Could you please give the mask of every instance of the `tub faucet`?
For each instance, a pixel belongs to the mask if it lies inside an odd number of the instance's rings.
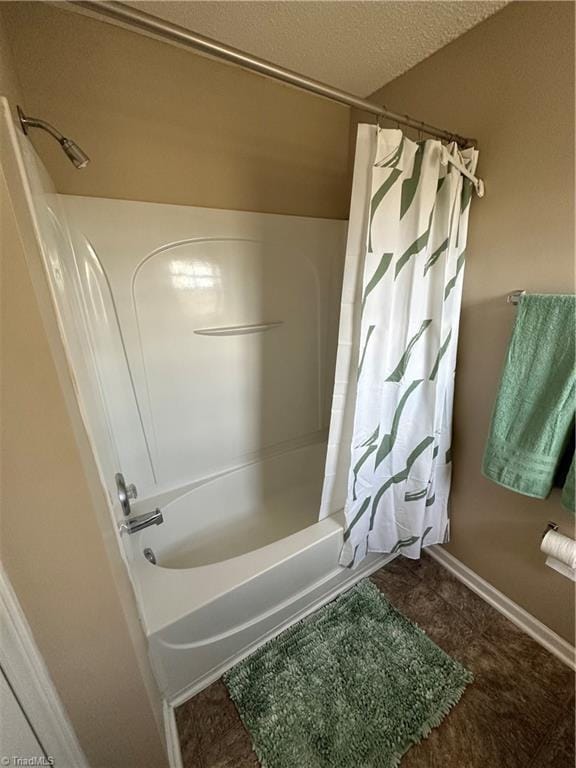
[[[133,534],[150,526],[163,523],[163,515],[161,510],[157,508],[156,510],[130,518],[123,520],[119,523],[119,529],[120,533],[124,533]]]
[[[121,506],[124,515],[127,516],[131,514],[130,500],[135,500],[138,496],[136,486],[132,484],[127,485],[122,473],[116,473],[115,478],[117,496]]]

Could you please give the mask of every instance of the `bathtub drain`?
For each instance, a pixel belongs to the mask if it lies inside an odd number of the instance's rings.
[[[143,551],[144,557],[150,562],[155,565],[157,564],[156,558],[154,553],[152,549],[150,548],[145,548]]]

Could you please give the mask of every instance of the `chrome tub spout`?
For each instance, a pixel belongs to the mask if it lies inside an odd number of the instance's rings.
[[[119,523],[119,529],[121,533],[133,534],[146,528],[153,525],[158,525],[163,523],[163,515],[160,509],[153,510],[154,511],[126,519]]]

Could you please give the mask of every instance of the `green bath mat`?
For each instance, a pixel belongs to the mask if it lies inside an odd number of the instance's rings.
[[[472,675],[431,641],[423,631],[396,610],[370,581],[365,580],[334,601],[270,641],[227,673],[224,681],[244,723],[250,732],[255,751],[264,768],[391,768],[398,765],[403,754],[441,722],[452,706],[457,703]]]

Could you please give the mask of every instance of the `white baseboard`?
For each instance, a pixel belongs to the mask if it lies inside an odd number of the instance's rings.
[[[571,668],[576,670],[576,653],[575,648],[537,619],[510,599],[441,547],[437,545],[425,549],[431,556],[464,584],[550,652]]]
[[[179,737],[176,724],[174,707],[164,700],[163,707],[165,734],[167,746],[168,758],[170,768],[183,768]]]

